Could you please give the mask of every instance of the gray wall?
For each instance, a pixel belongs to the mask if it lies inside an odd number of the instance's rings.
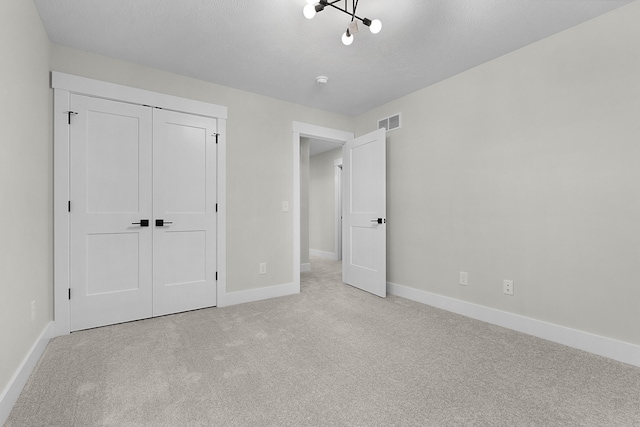
[[[53,299],[52,204],[52,100],[49,85],[49,42],[32,0],[1,0],[0,5],[0,78],[2,82],[0,101],[0,220],[2,227],[0,246],[0,395],[34,343],[52,318]],[[36,303],[36,318],[31,322],[31,301]]]
[[[377,119],[402,111],[403,128],[388,133],[388,281],[639,345],[640,288],[637,274],[640,255],[640,42],[640,2],[634,2],[619,9],[364,114],[357,119],[357,136],[375,129]],[[502,279],[515,280],[515,296],[502,294]],[[458,271],[469,272],[469,287],[458,286]]]
[[[315,155],[311,157],[310,166],[309,203],[310,208],[309,217],[309,245],[312,250],[326,252],[335,254],[335,187],[334,160],[342,157],[342,148]]]
[[[282,212],[282,201],[288,201],[292,206],[293,194],[293,162],[292,121],[298,121],[339,129],[352,129],[354,119],[182,76],[57,45],[52,45],[52,66],[53,70],[216,104],[228,107],[227,142],[227,291],[231,292],[293,283],[293,211]],[[267,262],[267,275],[258,275],[258,267],[261,262]]]

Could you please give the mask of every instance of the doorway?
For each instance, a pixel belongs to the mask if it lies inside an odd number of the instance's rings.
[[[293,197],[294,229],[293,246],[294,244],[293,259],[294,285],[299,293],[300,287],[301,257],[300,249],[301,247],[301,171],[300,167],[301,151],[301,143],[303,138],[313,139],[341,145],[354,138],[353,132],[347,132],[300,122],[293,122],[293,158],[294,162],[293,185],[294,192]]]
[[[341,239],[340,226],[340,207],[341,203],[340,170],[337,165],[342,166],[342,144],[318,139],[302,138],[301,149],[301,271],[308,271],[308,255],[335,260],[340,260]]]

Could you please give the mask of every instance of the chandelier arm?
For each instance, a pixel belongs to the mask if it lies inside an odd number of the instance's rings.
[[[354,17],[356,19],[357,19],[364,23],[364,18],[358,17],[360,16],[355,15],[355,9],[353,14],[348,12],[346,9],[346,7],[348,0],[345,0],[345,9],[343,9],[333,4],[343,0],[337,0],[331,1],[323,0],[319,2],[319,3],[324,6],[330,6],[350,16],[352,16],[352,21]]]

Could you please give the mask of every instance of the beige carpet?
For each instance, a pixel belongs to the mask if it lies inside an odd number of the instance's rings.
[[[379,298],[340,283],[340,263],[313,259],[311,273],[304,273],[301,295],[224,308],[214,308],[85,331],[52,340],[7,421],[7,427],[64,426],[542,426],[640,426],[640,369],[396,297]]]

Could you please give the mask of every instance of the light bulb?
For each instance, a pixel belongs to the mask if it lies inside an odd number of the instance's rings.
[[[316,14],[315,6],[313,4],[309,3],[304,7],[303,12],[304,16],[308,19],[312,19]]]
[[[374,34],[376,34],[380,32],[382,27],[382,24],[380,20],[376,19],[372,21],[371,20],[370,31]]]
[[[352,44],[354,37],[346,32],[342,35],[342,43],[347,46]]]

